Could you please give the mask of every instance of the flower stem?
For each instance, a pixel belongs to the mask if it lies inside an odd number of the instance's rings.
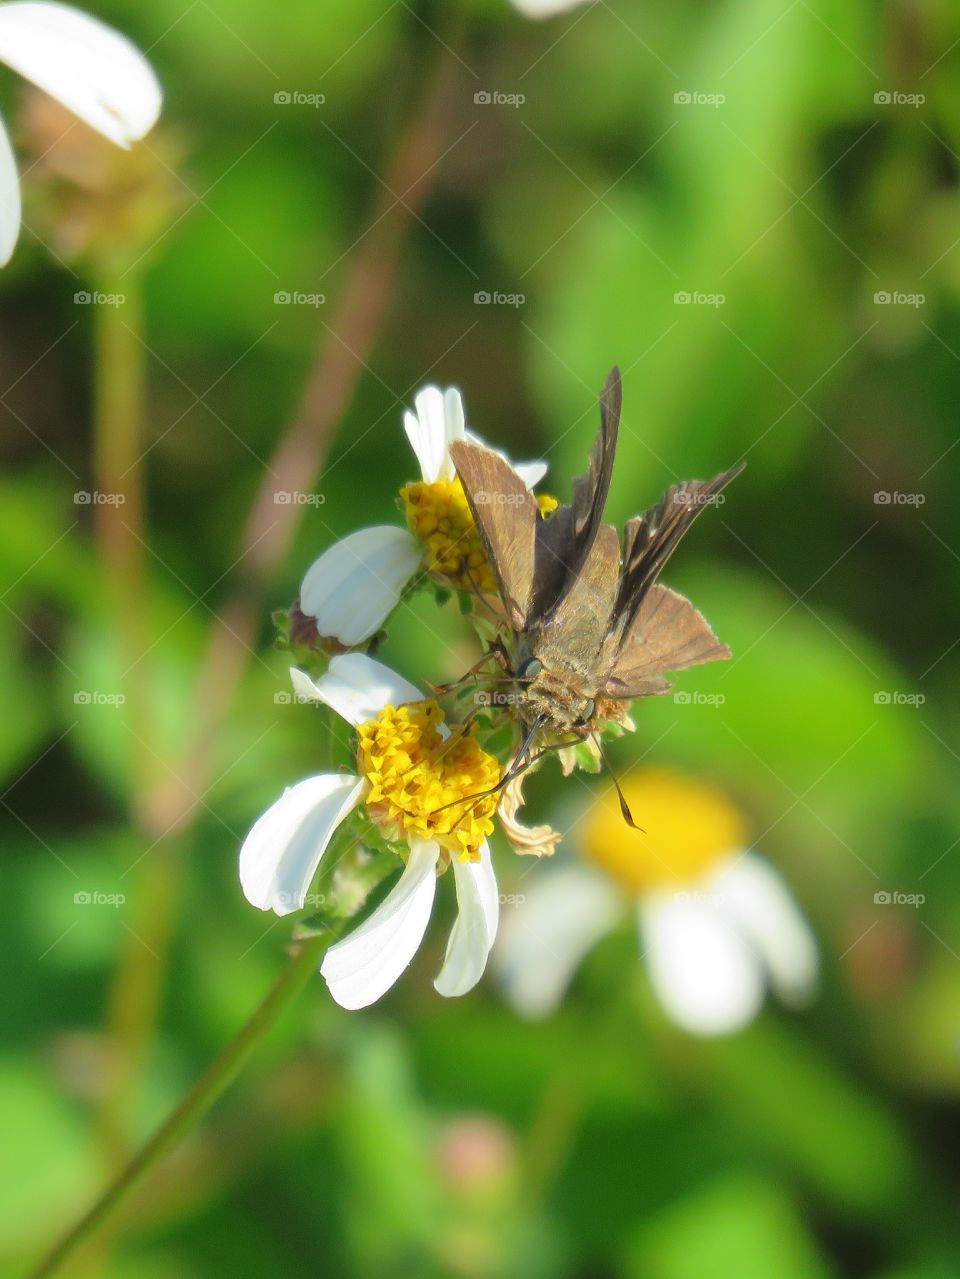
[[[95,1233],[107,1223],[164,1156],[168,1154],[225,1090],[314,973],[321,956],[336,935],[329,932],[305,938],[259,1006],[152,1137],[118,1174],[91,1208],[56,1244],[31,1274],[30,1279],[44,1279],[58,1272]]]

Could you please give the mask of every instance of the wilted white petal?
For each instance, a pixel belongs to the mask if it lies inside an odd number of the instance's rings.
[[[513,462],[504,451],[492,448],[483,438],[468,430],[464,437],[469,441],[488,449],[507,462],[516,471],[527,487],[532,489],[543,477],[547,472],[548,464],[541,460],[517,463]]]
[[[377,526],[359,530],[336,543],[320,556],[307,571],[301,587],[300,606],[302,611],[315,619],[320,635],[334,637],[348,647],[357,644],[374,634],[396,606],[405,587],[419,567],[423,553],[419,542],[408,530],[395,526]]]
[[[732,919],[767,967],[772,987],[785,1002],[800,1004],[809,999],[815,991],[818,971],[818,953],[814,936],[780,876],[769,863],[752,854],[743,854],[734,858],[718,869],[709,881],[708,891],[716,897],[718,908]]]
[[[452,863],[457,899],[458,915],[450,935],[443,966],[434,983],[435,989],[443,996],[460,996],[471,990],[482,977],[497,931],[499,911],[498,889],[489,846],[485,842],[480,849],[480,861],[466,863],[455,858]]]
[[[640,906],[641,943],[645,949],[653,987],[670,1016],[683,1028],[698,1035],[716,1035],[734,1032],[752,1021],[762,1004],[764,985],[760,962],[729,919],[711,902],[664,892],[649,895]]]
[[[514,469],[526,485],[528,489],[532,489],[545,475],[548,469],[548,464],[544,461],[539,460],[513,464]]]
[[[453,440],[465,438],[465,416],[460,392],[455,388],[448,388],[443,392],[435,386],[426,386],[415,397],[416,413],[405,412],[404,423],[407,436],[420,465],[423,480],[428,483],[452,479],[456,473],[448,452]]]
[[[526,16],[535,19],[547,18],[556,14],[568,11],[582,4],[585,0],[512,0],[513,6]]]
[[[255,907],[282,915],[301,909],[314,874],[334,832],[350,811],[359,803],[367,784],[363,779],[350,775],[322,774],[305,779],[289,788],[258,820],[243,843],[239,857],[239,875],[244,895]]]
[[[15,160],[6,130],[0,120],[0,266],[5,265],[11,257],[18,238],[21,218],[21,205],[18,174]]]
[[[0,4],[0,59],[63,104],[85,122],[119,145],[126,146],[145,135],[157,120],[162,103],[162,92],[151,66],[130,41],[106,25],[72,7],[57,3],[24,2]]]
[[[622,900],[609,880],[582,866],[538,870],[525,877],[514,905],[507,896],[492,965],[510,1003],[520,1014],[534,1019],[548,1015],[561,1001],[577,967],[599,938],[613,927],[623,913]]]
[[[325,703],[348,722],[356,726],[376,717],[386,705],[398,706],[422,700],[422,694],[416,687],[385,665],[360,652],[335,656],[331,661],[327,672],[315,681],[299,668],[291,668],[290,674],[295,691],[300,697]]]
[[[420,945],[429,920],[436,888],[436,869],[440,849],[434,841],[413,843],[407,865],[397,885],[363,924],[327,951],[320,969],[336,1002],[346,1009],[359,1009],[375,1002],[394,984],[408,966]]]

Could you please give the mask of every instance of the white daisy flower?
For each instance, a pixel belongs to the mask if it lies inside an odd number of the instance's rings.
[[[426,386],[415,397],[416,413],[405,412],[404,428],[421,468],[421,480],[404,486],[400,492],[409,527],[375,526],[350,534],[325,551],[309,568],[301,585],[300,610],[315,619],[319,634],[354,647],[376,632],[396,606],[410,579],[423,570],[457,587],[495,591],[495,585],[450,454],[450,444],[461,439],[483,442],[466,428],[462,398],[458,389]],[[546,462],[519,463],[514,467],[531,489],[546,473]]]
[[[587,0],[511,0],[514,7],[527,17],[534,19],[544,19],[573,9],[583,4]]]
[[[731,1033],[747,1025],[758,1013],[768,987],[786,1003],[799,1006],[813,996],[819,963],[813,934],[779,875],[760,855],[746,851],[743,819],[723,792],[665,770],[639,769],[620,783],[642,834],[625,826],[614,789],[599,797],[568,838],[578,841],[584,862],[546,870],[524,882],[522,903],[504,923],[493,964],[516,1011],[530,1017],[544,1017],[560,1003],[577,967],[591,947],[627,913],[634,913],[653,989],[670,1017],[690,1033],[707,1036]]]
[[[159,114],[163,95],[150,64],[127,39],[106,25],[72,7],[59,3],[26,1],[0,4],[0,60],[63,104],[87,124],[120,146],[127,147],[150,131]],[[21,219],[21,205],[17,167],[7,133],[0,122],[0,266],[10,259],[18,238]]]
[[[487,837],[491,830],[496,797],[461,807],[455,802],[487,790],[499,780],[500,764],[480,748],[471,733],[445,730],[441,709],[401,676],[362,653],[334,656],[327,672],[316,681],[294,667],[290,673],[299,697],[324,703],[357,729],[359,742],[356,774],[326,773],[307,778],[288,788],[254,825],[240,850],[239,875],[244,894],[254,906],[283,915],[302,909],[312,880],[336,830],[360,804],[388,839],[406,847],[405,868],[396,886],[364,922],[327,951],[320,969],[335,1000],[345,1008],[357,1009],[375,1002],[394,984],[412,960],[425,934],[433,903],[438,871],[452,865],[459,913],[434,987],[444,996],[464,995],[480,980],[497,930],[499,898]]]

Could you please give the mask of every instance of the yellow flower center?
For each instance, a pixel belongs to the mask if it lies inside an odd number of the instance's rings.
[[[492,594],[497,592],[496,579],[489,564],[460,480],[417,481],[407,484],[400,491],[408,526],[424,545],[426,552],[425,568],[429,573],[445,577],[458,589]],[[558,501],[548,494],[536,498],[541,516],[545,517],[558,507]]]
[[[584,822],[582,843],[587,857],[627,889],[636,894],[652,888],[694,883],[716,864],[745,845],[746,829],[742,816],[722,791],[664,769],[637,769],[621,780],[621,787],[635,822],[645,833],[631,829],[623,820],[616,792],[612,786],[598,797]]]
[[[500,780],[500,763],[478,745],[471,728],[454,730],[445,738],[440,730],[445,715],[434,700],[397,707],[387,706],[376,718],[359,725],[358,765],[371,786],[366,801],[367,810],[391,840],[429,839],[464,860],[478,860],[480,843],[491,834],[498,796],[474,797],[494,787]]]
[[[408,527],[423,542],[426,552],[425,566],[428,572],[448,578],[458,589],[495,593],[497,588],[495,578],[489,565],[460,480],[439,480],[433,483],[418,481],[405,485],[399,493],[404,504]]]

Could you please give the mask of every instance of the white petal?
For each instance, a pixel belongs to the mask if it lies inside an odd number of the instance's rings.
[[[359,803],[368,783],[354,775],[320,774],[306,779],[289,788],[258,820],[243,843],[239,858],[239,874],[244,894],[252,904],[263,910],[271,909],[280,916],[301,909],[316,870],[334,832],[350,811]]]
[[[307,571],[301,587],[300,606],[304,613],[316,619],[319,634],[334,637],[348,647],[357,644],[374,634],[396,606],[404,589],[420,565],[423,553],[420,543],[408,530],[395,526],[377,526],[357,531],[340,540],[320,556]]]
[[[709,891],[716,896],[719,909],[732,919],[767,967],[773,988],[785,1002],[800,1004],[809,999],[815,990],[818,970],[818,953],[814,935],[778,873],[764,860],[752,854],[744,854],[728,862],[713,874],[709,883]]]
[[[483,974],[497,931],[499,911],[498,889],[489,845],[483,843],[479,862],[464,862],[454,858],[452,864],[457,898],[458,916],[451,932],[442,968],[434,983],[435,989],[443,996],[457,996],[465,994],[475,986]]]
[[[17,167],[6,129],[0,120],[0,266],[6,265],[12,254],[18,239],[21,217],[21,205]]]
[[[645,946],[653,987],[672,1019],[693,1034],[710,1035],[730,1033],[748,1024],[759,1010],[765,989],[759,961],[731,922],[711,903],[662,892],[650,895],[640,906],[641,937]]]
[[[546,18],[573,9],[585,0],[512,0],[514,7],[527,17],[538,19]]]
[[[545,461],[540,460],[518,463],[513,462],[505,452],[492,448],[487,442],[473,432],[467,431],[465,437],[468,440],[490,450],[506,461],[516,472],[530,490],[541,480],[548,470],[548,465]]]
[[[335,656],[331,661],[327,672],[316,681],[300,669],[292,667],[290,673],[295,691],[300,697],[325,703],[344,719],[355,726],[374,718],[388,705],[398,706],[422,700],[424,695],[412,684],[385,665],[360,652]]]
[[[457,388],[448,388],[443,392],[435,386],[426,386],[415,397],[416,413],[405,412],[404,419],[406,433],[420,465],[422,478],[428,483],[455,478],[455,470],[449,455],[449,446],[454,441],[465,437],[465,417],[462,398]]]
[[[436,867],[439,855],[439,846],[430,840],[413,844],[407,865],[398,883],[371,916],[354,931],[327,951],[320,969],[336,1002],[346,1009],[357,1009],[375,1002],[394,984],[408,966],[420,945],[429,920],[436,888]]]
[[[521,1015],[533,1018],[546,1016],[559,1005],[578,965],[601,936],[612,928],[623,912],[622,900],[610,882],[585,867],[571,865],[560,869],[537,869],[526,876],[516,894],[524,900],[513,903],[506,897],[499,938],[493,957],[493,967],[511,1004]]]
[[[145,135],[157,120],[162,102],[162,92],[150,64],[127,39],[108,26],[70,6],[57,3],[24,2],[0,4],[0,59],[60,102],[95,129],[119,145],[126,146]]]

